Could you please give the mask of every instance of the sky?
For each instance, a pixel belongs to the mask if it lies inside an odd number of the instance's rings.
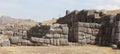
[[[41,21],[54,18],[58,18],[63,16],[65,15],[65,11],[68,10],[72,11],[75,10],[90,9],[99,9],[112,10],[119,9],[120,7],[120,1],[118,0],[0,0],[0,16],[10,16],[14,18],[29,19],[31,19],[37,21]]]

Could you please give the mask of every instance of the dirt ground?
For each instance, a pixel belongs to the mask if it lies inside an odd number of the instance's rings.
[[[114,50],[110,47],[106,47],[92,46],[11,46],[9,47],[0,47],[0,54],[120,54],[120,50]]]

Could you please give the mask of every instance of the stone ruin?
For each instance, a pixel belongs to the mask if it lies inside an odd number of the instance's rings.
[[[7,28],[0,33],[9,32],[5,34],[9,35],[5,38],[7,39],[3,39],[3,35],[0,35],[0,45],[3,46],[17,45],[22,46],[44,46],[48,45],[59,46],[75,45],[94,45],[109,46],[116,45],[119,49],[120,45],[120,32],[119,28],[120,24],[120,14],[106,14],[105,11],[99,10],[82,10],[80,11],[76,10],[72,12],[71,13],[68,9],[65,16],[59,18],[56,23],[55,23],[51,25],[43,25],[40,23],[33,27],[27,26],[22,26],[18,27],[16,26],[8,28]]]
[[[75,10],[76,11],[71,12],[67,10],[66,12],[66,16],[62,17],[57,20],[57,23],[62,24],[68,24],[69,29],[69,33],[68,37],[69,36],[68,40],[71,42],[75,42],[79,44],[85,45],[86,44],[92,44],[104,46],[110,46],[115,44],[116,45],[119,47],[119,43],[120,45],[119,40],[120,40],[119,35],[120,37],[119,32],[119,20],[120,14],[106,14],[106,12],[101,10],[83,10],[79,11]]]

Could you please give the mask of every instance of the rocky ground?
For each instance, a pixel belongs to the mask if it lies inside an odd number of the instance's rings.
[[[58,47],[54,46],[12,46],[10,47],[1,47],[0,50],[0,54],[120,54],[120,50],[116,49],[118,50],[114,50],[110,47],[106,47],[92,46],[56,46]]]

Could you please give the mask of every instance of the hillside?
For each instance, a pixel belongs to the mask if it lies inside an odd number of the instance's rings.
[[[120,13],[120,9],[116,9],[118,10],[109,10],[108,9],[107,14],[115,14]]]
[[[34,21],[29,19],[18,19],[7,16],[1,16],[0,19],[0,25],[17,25],[15,24],[20,25],[31,25],[32,26],[36,24],[37,22]]]
[[[54,18],[53,19],[47,20],[40,22],[44,25],[49,25],[56,22],[58,20]]]

